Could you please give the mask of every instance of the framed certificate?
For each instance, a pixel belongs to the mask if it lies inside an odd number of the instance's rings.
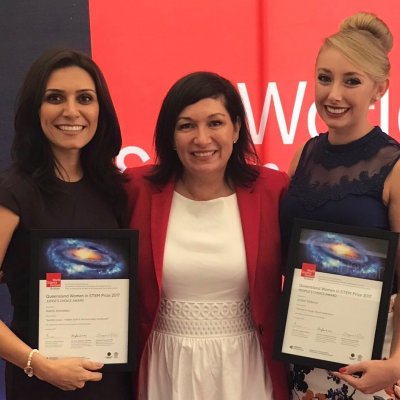
[[[32,230],[31,251],[32,266],[31,271],[30,330],[32,345],[49,358],[76,357],[83,357],[104,363],[106,370],[132,370],[135,348],[135,310],[138,243],[138,232],[134,230],[116,229],[114,230]]]
[[[392,287],[398,237],[396,233],[381,230],[332,224],[305,220],[296,220],[292,235],[284,284],[279,313],[278,329],[274,350],[274,357],[288,362],[331,370],[336,370],[342,366],[370,359],[379,359],[381,355]]]

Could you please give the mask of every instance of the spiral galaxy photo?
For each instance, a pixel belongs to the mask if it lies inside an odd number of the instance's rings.
[[[331,232],[323,232],[314,230],[304,229],[301,233],[300,244],[301,242],[300,255],[302,262],[307,262],[315,264],[317,271],[354,277],[382,281],[384,276],[386,257],[388,245],[386,240],[371,238],[361,237]]]
[[[128,251],[121,244],[121,239],[75,238],[55,238],[43,240],[40,253],[40,263],[43,274],[50,272],[61,272],[63,279],[120,279],[128,277]]]

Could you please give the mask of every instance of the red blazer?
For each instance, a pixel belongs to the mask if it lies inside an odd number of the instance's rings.
[[[278,212],[280,200],[285,192],[289,181],[287,174],[261,167],[259,177],[251,188],[235,187],[244,237],[253,320],[257,328],[265,359],[273,384],[275,400],[289,400],[287,372],[283,363],[271,359],[281,285],[281,259],[280,236]],[[160,302],[163,259],[167,228],[174,187],[174,181],[161,188],[154,185],[143,177],[150,172],[150,165],[140,167],[129,169],[125,172],[130,179],[126,186],[129,198],[130,227],[139,230],[138,290],[139,294],[138,327],[138,362],[139,362],[156,317]]]

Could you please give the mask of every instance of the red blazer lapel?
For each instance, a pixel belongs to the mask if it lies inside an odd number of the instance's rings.
[[[166,236],[171,205],[175,182],[170,182],[159,192],[153,194],[151,201],[151,236],[154,265],[158,286],[161,289],[163,260]]]
[[[246,253],[246,257],[250,292],[253,289],[256,275],[257,261],[259,241],[260,217],[260,206],[261,208],[260,194],[254,191],[254,188],[250,188],[236,187],[237,200],[240,214]]]

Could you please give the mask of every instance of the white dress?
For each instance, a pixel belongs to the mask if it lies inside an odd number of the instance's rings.
[[[245,251],[236,194],[208,201],[192,201],[175,192],[173,196],[165,248],[162,282],[162,298],[159,313],[142,360],[140,376],[139,399],[144,400],[273,400],[271,379],[264,363],[262,351],[250,314],[249,293]]]

